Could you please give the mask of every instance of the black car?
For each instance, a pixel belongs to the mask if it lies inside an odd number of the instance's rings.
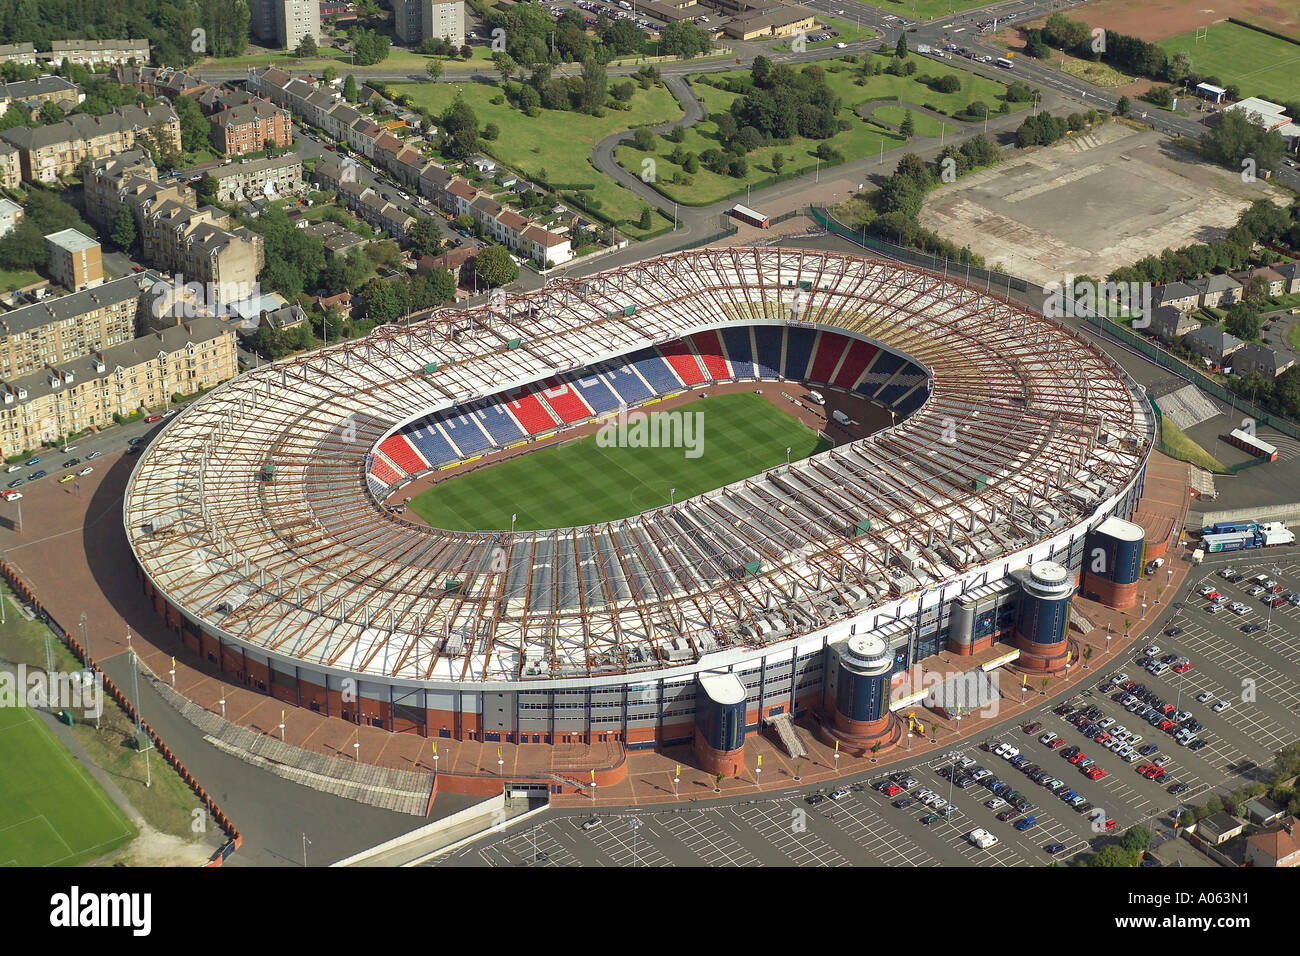
[[[1167,629],[1164,633],[1168,636],[1177,636],[1183,633],[1183,628],[1176,626]]]
[[[1167,788],[1167,792],[1172,795],[1178,795],[1190,789],[1190,785],[1180,782],[1172,785]]]
[[[18,487],[25,483],[26,479],[22,478],[18,478],[8,483],[8,488],[13,489]]]
[[[1197,751],[1205,747],[1208,742],[1205,738],[1198,738],[1187,747],[1191,751]]]
[[[1013,807],[1004,810],[998,813],[996,819],[1002,822],[1006,822],[1019,815],[1020,811]]]
[[[902,797],[893,801],[891,805],[895,808],[902,809],[911,805],[914,801],[909,797]]]
[[[44,470],[39,470],[29,476],[29,480],[34,481],[42,478],[47,476],[48,472]]]
[[[811,806],[815,806],[825,801],[825,795],[818,793],[808,795],[805,799],[805,802]]]
[[[141,451],[141,446],[137,444],[133,444],[127,448],[126,453],[132,455],[137,454]]]
[[[62,466],[64,468],[69,468],[74,467],[81,464],[81,459],[75,457],[64,462]]]

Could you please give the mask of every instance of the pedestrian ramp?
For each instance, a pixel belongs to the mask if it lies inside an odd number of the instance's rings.
[[[779,741],[789,756],[798,758],[807,756],[807,750],[794,724],[792,715],[788,713],[782,713],[766,718],[766,724],[775,731]]]

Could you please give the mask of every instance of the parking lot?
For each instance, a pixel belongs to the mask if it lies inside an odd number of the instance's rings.
[[[1071,861],[1101,840],[1141,823],[1153,829],[1157,844],[1172,837],[1173,812],[1210,794],[1267,778],[1274,751],[1300,736],[1300,606],[1273,607],[1270,624],[1248,633],[1241,629],[1251,621],[1264,626],[1270,609],[1246,592],[1247,578],[1264,573],[1290,591],[1300,589],[1300,551],[1289,548],[1276,552],[1211,556],[1194,574],[1148,635],[1112,661],[1093,667],[1096,677],[1066,700],[1046,700],[1038,708],[948,752],[888,765],[875,775],[846,781],[838,795],[791,790],[783,794],[687,807],[555,815],[527,830],[494,834],[437,861],[440,865],[655,866],[1028,866]],[[1123,691],[1109,679],[1120,672],[1144,686],[1148,700],[1188,713],[1204,743],[1193,750],[1112,698]],[[1109,734],[1123,727],[1142,736],[1131,762],[1068,720],[1091,708],[1093,726],[1105,722]],[[1034,805],[1003,820],[987,783],[995,779]],[[1170,668],[1157,677],[1140,666],[1145,649],[1154,644],[1159,648],[1152,664],[1171,656],[1190,665],[1182,674]],[[1208,600],[1197,592],[1208,583],[1248,611],[1207,613]],[[1046,772],[1044,783],[1084,798],[1083,813],[1026,775],[1036,768]],[[1066,757],[1074,747],[1105,774],[1093,781]],[[1021,769],[983,744],[1014,746]],[[998,841],[982,849],[967,838],[978,827]],[[1159,780],[1147,779],[1137,771],[1155,761],[1164,772]],[[1226,583],[1218,573],[1230,565],[1244,575],[1241,582]],[[1021,831],[1014,825],[1028,816],[1035,822]],[[898,792],[882,791],[893,777]],[[984,780],[966,780],[982,768]],[[931,806],[919,799],[929,790]]]

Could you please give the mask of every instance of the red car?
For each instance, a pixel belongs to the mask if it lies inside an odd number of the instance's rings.
[[[1268,592],[1272,594],[1281,594],[1285,589],[1284,585],[1278,584],[1268,589]]]
[[[896,784],[891,783],[884,791],[887,797],[894,797],[903,792],[902,788]]]
[[[1085,776],[1094,781],[1106,776],[1106,771],[1100,767],[1094,766],[1089,768],[1085,772]]]
[[[1167,704],[1161,708],[1161,712],[1167,715],[1175,712],[1176,708],[1174,704]]]
[[[1177,664],[1173,668],[1174,673],[1184,673],[1190,670],[1191,666],[1189,662],[1184,662]]]
[[[1040,722],[1034,722],[1026,725],[1022,728],[1025,734],[1033,734],[1041,730],[1042,726]]]
[[[145,421],[147,423],[154,423],[160,421],[163,417],[160,415],[153,415],[146,418]]]
[[[1167,719],[1161,721],[1159,725],[1159,729],[1167,733],[1171,731],[1176,726],[1173,721]]]
[[[1064,746],[1065,746],[1065,739],[1058,737],[1047,745],[1050,750],[1057,750]]]
[[[1079,751],[1067,758],[1072,764],[1079,764],[1082,760],[1087,759],[1086,753]]]
[[[1107,732],[1104,731],[1099,733],[1095,739],[1098,744],[1103,745],[1107,744],[1111,740],[1111,735]]]
[[[1104,829],[1107,831],[1113,830],[1116,825],[1116,821],[1112,818],[1108,818],[1104,824]]]
[[[1162,779],[1166,774],[1163,768],[1156,767],[1150,777],[1151,780],[1158,781]]]
[[[1212,601],[1217,599],[1221,597],[1221,595],[1217,590],[1213,590],[1203,596],[1208,600]]]

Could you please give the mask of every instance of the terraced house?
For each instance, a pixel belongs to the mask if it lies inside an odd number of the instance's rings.
[[[216,318],[198,318],[66,361],[52,361],[38,371],[14,377],[0,375],[0,451],[6,457],[32,450],[61,436],[110,422],[114,414],[127,415],[137,410],[161,405],[175,393],[190,394],[216,385],[238,374],[235,331]]]
[[[38,128],[21,127],[3,131],[0,137],[19,151],[23,178],[29,181],[53,184],[61,177],[72,176],[85,161],[125,152],[147,139],[161,149],[169,148],[179,152],[181,147],[179,118],[170,106],[160,105],[151,108],[121,107],[102,117],[79,114],[71,116],[61,122]]]
[[[91,67],[134,63],[147,63],[151,57],[149,40],[117,39],[95,40],[73,39],[52,41],[50,54],[41,56],[55,63],[71,63]]]
[[[296,154],[279,157],[234,162],[205,171],[204,178],[216,180],[218,200],[222,202],[242,201],[257,198],[270,198],[283,197],[300,191],[303,184],[303,167],[301,159]]]

